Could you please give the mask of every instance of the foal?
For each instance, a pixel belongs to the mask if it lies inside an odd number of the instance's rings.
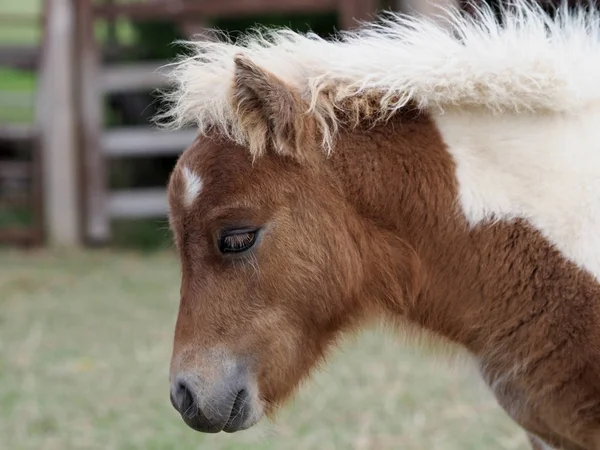
[[[505,10],[501,26],[486,8],[474,19],[452,12],[452,27],[440,28],[428,21],[391,15],[383,24],[367,26],[334,42],[284,31],[248,36],[242,44],[209,41],[193,44],[198,52],[178,65],[173,76],[178,86],[166,115],[174,125],[195,124],[200,136],[178,161],[168,187],[171,223],[182,266],[181,295],[171,366],[171,401],[190,427],[205,432],[245,430],[282,404],[340,336],[378,318],[423,330],[468,351],[501,406],[530,436],[535,449],[600,450],[600,101],[600,30],[596,13],[561,10],[553,21],[536,7],[524,4]]]

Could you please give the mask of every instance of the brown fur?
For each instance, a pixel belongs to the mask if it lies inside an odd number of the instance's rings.
[[[309,144],[318,139],[308,117],[298,118],[295,108],[303,101],[297,93],[282,94],[285,87],[255,67],[241,64],[237,80],[237,100],[245,105],[241,118],[257,122],[260,132],[272,133],[274,145],[253,161],[247,150],[215,135],[201,137],[180,158],[169,185],[171,222],[182,263],[181,303],[175,334],[172,371],[190,370],[203,371],[207,383],[219,375],[208,356],[216,348],[247,360],[269,413],[284,401],[341,334],[377,317],[401,324],[406,321],[467,349],[480,364],[482,374],[503,407],[522,427],[554,447],[575,450],[600,448],[600,346],[598,302],[600,287],[593,277],[569,262],[525,221],[488,223],[469,229],[458,208],[454,164],[433,122],[424,114],[408,108],[374,129],[342,130],[330,158]],[[263,226],[263,236],[249,255],[232,257],[220,254],[214,240],[224,226]],[[183,166],[202,177],[204,188],[191,209],[183,206]]]

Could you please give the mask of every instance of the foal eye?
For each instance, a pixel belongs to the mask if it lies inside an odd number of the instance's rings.
[[[254,231],[242,231],[230,232],[220,237],[219,244],[219,248],[222,253],[239,253],[248,250],[255,244],[257,232],[256,230]]]

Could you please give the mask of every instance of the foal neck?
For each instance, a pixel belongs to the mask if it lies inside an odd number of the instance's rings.
[[[404,239],[415,251],[421,263],[421,288],[417,299],[397,309],[405,318],[426,329],[468,348],[472,353],[485,354],[500,346],[517,348],[526,335],[538,336],[530,340],[540,340],[539,329],[554,321],[574,321],[569,309],[576,303],[586,310],[597,307],[593,298],[600,295],[600,290],[594,278],[571,263],[537,230],[524,219],[484,222],[473,226],[468,223],[459,205],[459,191],[455,162],[433,120],[425,114],[406,113],[398,115],[386,124],[373,129],[342,133],[329,164],[340,180],[348,200],[364,221]],[[588,326],[584,315],[575,326],[584,328]],[[388,289],[382,282],[381,291]]]

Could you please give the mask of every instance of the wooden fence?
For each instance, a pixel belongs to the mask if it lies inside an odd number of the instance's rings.
[[[65,245],[104,244],[111,239],[112,220],[123,218],[164,217],[167,210],[166,191],[162,188],[112,191],[108,185],[110,161],[116,158],[138,158],[180,154],[195,138],[193,131],[161,132],[147,126],[106,129],[104,122],[104,99],[108,94],[120,92],[147,91],[166,86],[166,79],[159,69],[165,61],[118,65],[102,63],[106,49],[95,39],[95,25],[102,20],[122,18],[132,21],[169,20],[187,29],[190,24],[196,29],[209,19],[265,13],[338,12],[340,28],[351,28],[360,20],[368,20],[381,4],[379,0],[154,0],[121,2],[106,0],[100,3],[89,0],[45,0],[46,20],[43,51],[34,50],[33,54],[40,57],[41,71],[38,100],[36,104],[37,125],[31,134],[43,151],[43,157],[28,170],[44,169],[36,182],[40,193],[37,205],[44,204],[44,221],[49,242]],[[26,55],[12,49],[0,49],[0,62],[2,57],[26,60]],[[398,0],[387,0],[385,7],[399,7]],[[11,173],[23,171],[12,167]],[[464,0],[444,0],[456,3]]]
[[[173,22],[189,21],[191,17],[197,17],[199,22],[215,17],[240,16],[247,14],[338,11],[341,26],[345,28],[353,26],[356,19],[368,19],[378,6],[378,0],[221,0],[217,1],[171,0],[159,0],[131,3],[113,3],[95,4],[81,0],[73,3],[75,7],[77,46],[75,50],[77,64],[76,71],[79,88],[77,107],[80,133],[79,144],[82,152],[83,234],[86,243],[101,244],[111,240],[111,220],[121,218],[161,217],[168,211],[165,189],[147,189],[111,191],[107,185],[107,172],[108,162],[111,158],[156,156],[180,154],[193,140],[195,136],[194,130],[166,133],[146,127],[122,128],[108,130],[103,127],[103,97],[109,93],[139,90],[148,90],[165,86],[166,79],[158,69],[166,62],[122,65],[101,65],[102,50],[94,36],[94,24],[96,20],[123,17],[135,21],[170,18]]]

